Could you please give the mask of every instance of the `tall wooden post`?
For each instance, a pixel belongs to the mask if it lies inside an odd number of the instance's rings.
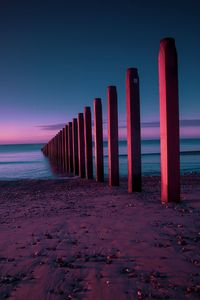
[[[74,168],[73,163],[73,150],[72,135],[72,122],[69,122],[68,125],[68,154],[69,168],[69,172],[73,173]]]
[[[65,140],[64,127],[61,132],[62,134],[62,169],[64,173],[65,171]]]
[[[84,110],[84,129],[85,145],[85,149],[86,167],[86,178],[88,179],[92,179],[93,177],[93,164],[92,145],[92,136],[91,117],[91,112],[90,107],[85,107]]]
[[[73,159],[74,171],[74,175],[79,175],[79,171],[78,156],[78,134],[77,123],[77,119],[75,118],[73,118],[72,129],[72,133],[73,139],[72,137],[73,143]]]
[[[56,167],[58,164],[58,134],[56,134],[55,139],[55,157]]]
[[[160,133],[161,155],[161,200],[163,203],[170,202],[176,202],[180,200],[180,160],[179,121],[178,78],[177,55],[175,44],[175,40],[172,38],[166,38],[161,40],[158,60],[159,68],[159,83],[160,105]]]
[[[67,126],[66,124],[64,133],[65,135],[65,159],[66,171],[68,174],[69,170],[69,166],[68,153],[68,124]]]
[[[62,150],[61,152],[62,146],[61,133],[61,129],[59,132],[59,170],[61,168],[62,164]]]
[[[128,162],[128,192],[141,192],[141,137],[140,114],[140,104],[139,83],[139,79],[138,72],[136,68],[128,68],[126,76],[126,99],[127,121],[127,140]]]
[[[61,170],[62,172],[63,168],[63,143],[62,134],[62,130],[60,130],[60,146],[61,144],[60,148],[61,162],[61,166],[60,164]]]
[[[107,93],[108,99],[108,167],[109,185],[111,186],[115,186],[119,185],[119,160],[118,139],[118,118],[117,97],[117,91],[115,86],[109,86],[108,89],[108,95]]]
[[[85,178],[85,149],[84,132],[84,120],[83,113],[79,113],[78,116],[78,149],[79,167],[79,175],[81,178]]]
[[[103,150],[103,136],[102,117],[102,106],[101,99],[97,98],[95,98],[94,101],[94,132],[95,152],[95,156],[96,176],[96,181],[104,182],[104,169]]]

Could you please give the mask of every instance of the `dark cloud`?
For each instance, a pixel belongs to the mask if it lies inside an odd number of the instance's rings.
[[[195,127],[200,126],[200,119],[188,119],[186,120],[180,120],[180,126],[183,127]],[[55,130],[59,130],[63,128],[67,124],[61,123],[57,124],[41,125],[37,126],[38,127],[42,130],[51,131]],[[153,121],[151,122],[142,122],[141,124],[142,128],[159,127],[160,125],[159,121]],[[122,120],[120,121],[119,122],[119,128],[121,129],[126,128],[126,121]],[[107,126],[107,120],[103,120],[103,126]],[[92,126],[94,122],[92,120]]]
[[[38,127],[42,130],[50,131],[53,130],[59,130],[63,128],[63,126],[64,128],[66,124],[62,123],[60,123],[58,124],[43,125],[36,126]]]

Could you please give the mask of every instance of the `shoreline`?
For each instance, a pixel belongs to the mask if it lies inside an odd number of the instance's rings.
[[[161,204],[159,176],[148,176],[143,178],[143,193],[128,194],[126,179],[121,180],[119,187],[108,187],[107,183],[97,183],[93,180],[84,180],[78,178],[45,180],[41,179],[10,181],[0,181],[0,295],[1,299],[100,299],[187,299],[199,299],[200,291],[200,257],[199,253],[200,235],[200,173],[181,175],[181,194],[182,202],[178,203]]]
[[[81,180],[86,181],[86,178],[82,178],[82,180],[79,176],[71,174],[67,174],[57,173],[59,172],[55,173],[54,177],[50,177],[26,178],[6,178],[8,179],[3,178],[1,179],[0,177],[0,183],[13,182],[17,182],[26,181],[24,182],[33,181],[47,181],[66,180],[72,180],[70,179],[76,180],[80,179]],[[181,171],[180,175],[181,179],[188,176],[200,176],[200,172],[199,170],[195,171],[197,170],[193,171]],[[160,177],[160,172],[152,173],[145,173],[145,171],[142,175],[142,180],[143,178],[145,182],[147,178],[152,178],[159,179]],[[127,175],[120,175],[120,177],[119,179],[123,186],[128,179]],[[104,184],[108,184],[108,174],[105,174],[104,179]],[[92,181],[96,182],[95,177],[94,175],[94,178],[90,181]]]

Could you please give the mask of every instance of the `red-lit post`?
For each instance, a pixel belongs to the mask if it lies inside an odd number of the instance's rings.
[[[94,132],[95,152],[95,156],[96,176],[96,181],[104,182],[104,170],[103,151],[103,136],[102,117],[102,106],[101,99],[97,98],[95,98],[94,101]]]
[[[73,138],[72,137],[73,143],[73,159],[74,171],[74,175],[79,175],[79,171],[78,156],[78,134],[77,123],[77,119],[75,118],[73,118],[72,128],[72,132]]]
[[[58,134],[56,134],[56,163],[58,166]]]
[[[59,166],[61,171],[62,167],[62,140],[61,129],[59,132],[59,149],[60,155],[59,153],[60,157],[60,166]]]
[[[159,83],[160,105],[160,133],[161,155],[161,200],[163,203],[170,202],[178,202],[180,199],[180,160],[179,121],[178,78],[177,55],[175,44],[175,40],[172,38],[166,38],[161,40],[158,60],[159,68]]]
[[[62,130],[62,149],[63,163],[62,164],[64,173],[66,171],[65,156],[65,126]]]
[[[64,126],[62,130],[63,136],[63,160],[64,172],[66,172],[66,149],[65,146],[66,148],[66,143],[65,139],[66,135],[65,131],[65,127]]]
[[[68,174],[69,170],[69,166],[68,153],[68,124],[67,126],[66,124],[64,133],[65,135],[65,159],[66,171]]]
[[[62,132],[62,128],[60,131],[60,152],[61,160],[60,169],[63,170],[63,141]]]
[[[126,99],[127,121],[127,140],[128,162],[128,192],[140,192],[142,187],[141,186],[141,137],[140,114],[140,104],[139,83],[139,79],[138,72],[136,68],[128,68],[126,76]]]
[[[81,178],[85,178],[85,150],[84,133],[84,118],[83,113],[79,113],[78,116],[78,149],[79,167],[79,175]]]
[[[111,186],[115,186],[119,185],[119,160],[118,139],[118,118],[117,97],[117,91],[115,86],[109,86],[108,89],[108,142],[108,167],[109,185]]]
[[[68,125],[68,156],[69,168],[69,172],[73,173],[74,168],[73,165],[73,150],[72,135],[72,122],[69,122]]]
[[[84,110],[84,129],[85,145],[85,149],[86,167],[86,178],[88,179],[92,179],[93,177],[93,163],[92,144],[92,136],[91,117],[91,112],[90,107],[85,107]]]
[[[59,131],[57,134],[57,157],[58,157],[57,161],[57,165],[59,168],[60,160],[60,146],[59,135]]]

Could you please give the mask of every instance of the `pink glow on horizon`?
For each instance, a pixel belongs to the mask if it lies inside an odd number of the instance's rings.
[[[42,143],[46,142],[54,135],[54,131],[49,131],[51,132],[40,130],[42,129],[35,127],[37,126],[32,126],[26,127],[28,126],[19,125],[13,126],[12,124],[8,126],[2,126],[1,124],[0,139],[0,144],[6,144],[27,143]],[[56,134],[56,129],[55,132]]]
[[[44,130],[34,125],[30,126],[19,124],[18,125],[10,124],[9,126],[1,125],[0,138],[0,144],[31,143],[44,143],[51,139],[57,132],[57,129],[53,130]],[[200,126],[190,126],[186,127],[181,127],[180,132],[181,138],[200,138]],[[141,127],[141,133],[142,139],[159,139],[160,131],[159,127]],[[126,139],[127,133],[126,128],[119,128],[119,140]],[[107,138],[107,127],[104,127],[103,133],[106,140]]]
[[[187,127],[181,127],[180,130],[180,136],[186,138],[200,138],[200,126],[189,126]]]

